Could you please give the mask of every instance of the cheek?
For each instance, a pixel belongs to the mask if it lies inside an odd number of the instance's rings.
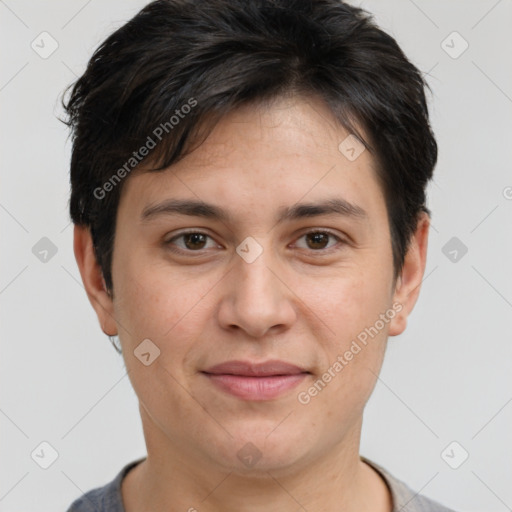
[[[179,283],[174,283],[165,275],[163,265],[156,265],[140,250],[136,250],[127,257],[123,255],[117,259],[116,304],[116,310],[120,322],[124,322],[130,326],[130,335],[161,336],[165,325],[169,326],[175,317],[180,318],[180,305],[184,303],[178,299]]]
[[[119,266],[118,292],[115,304],[124,359],[131,383],[142,405],[155,421],[163,426],[172,424],[175,420],[175,411],[179,410],[182,420],[189,415],[197,414],[197,405],[185,390],[187,379],[187,361],[194,352],[194,345],[200,337],[203,326],[201,318],[206,318],[204,302],[201,298],[211,286],[199,280],[190,279],[175,271],[171,274],[167,267],[160,265],[137,265],[135,257],[129,265]],[[150,353],[148,366],[136,355],[148,352]],[[150,339],[154,346],[144,340]],[[138,348],[144,346],[144,352]]]
[[[149,337],[161,350],[161,361],[176,368],[186,352],[193,348],[194,341],[199,338],[205,322],[210,318],[206,309],[208,305],[208,294],[220,278],[215,275],[194,278],[187,269],[178,270],[165,261],[148,264],[142,257],[120,258],[118,270],[118,280],[116,287],[115,311],[124,344],[133,350],[143,340]]]
[[[323,289],[323,294],[310,294],[306,302],[321,321],[317,321],[316,346],[325,353],[322,359],[323,366],[319,370],[321,374],[313,387],[303,390],[320,409],[325,407],[331,411],[333,416],[338,420],[346,419],[347,414],[359,414],[373,390],[383,360],[391,315],[390,299],[386,280],[369,272],[353,273],[345,279],[331,280],[329,286]],[[303,397],[306,402],[308,397]],[[381,315],[385,315],[384,321]]]
[[[351,269],[341,276],[331,276],[321,281],[312,282],[308,281],[304,287],[296,288],[297,294],[303,301],[305,305],[304,312],[308,309],[317,316],[316,324],[322,329],[322,345],[338,350],[342,349],[367,328],[373,325],[390,306],[390,296],[386,277],[367,267],[359,269]]]

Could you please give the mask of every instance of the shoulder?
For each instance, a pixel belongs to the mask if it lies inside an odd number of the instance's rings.
[[[393,504],[393,508],[392,512],[456,512],[451,509],[446,507],[438,502],[416,492],[409,487],[402,481],[396,478],[379,465],[362,456],[361,459],[372,467],[382,476],[389,488],[392,496]]]
[[[122,501],[121,488],[121,483],[127,472],[144,459],[139,459],[124,466],[112,481],[101,487],[95,488],[85,493],[74,501],[72,503],[66,512],[125,512]]]

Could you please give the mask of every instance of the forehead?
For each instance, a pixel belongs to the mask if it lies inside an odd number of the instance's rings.
[[[382,193],[377,183],[374,159],[370,152],[338,123],[323,102],[314,98],[291,98],[278,101],[269,106],[244,106],[221,118],[206,140],[192,152],[166,170],[153,172],[150,166],[135,170],[125,184],[121,200],[129,198],[130,206],[141,214],[148,206],[164,199],[215,199],[218,204],[228,208],[231,203],[236,210],[243,203],[248,208],[282,208],[287,203],[295,203],[302,199],[312,201],[336,195],[364,210],[371,210],[376,203],[383,202]]]

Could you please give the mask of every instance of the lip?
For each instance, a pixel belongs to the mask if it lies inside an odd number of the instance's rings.
[[[218,364],[207,369],[205,372],[211,374],[226,374],[257,377],[265,376],[288,375],[296,375],[302,373],[309,373],[304,369],[292,364],[279,360],[270,360],[263,362],[253,362],[237,360],[233,360]]]
[[[298,385],[311,372],[292,364],[278,360],[271,360],[260,363],[241,361],[229,361],[213,366],[202,372],[217,388],[241,399],[260,401],[274,399],[285,393]]]

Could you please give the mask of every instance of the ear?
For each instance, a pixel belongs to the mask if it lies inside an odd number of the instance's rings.
[[[105,334],[112,336],[117,335],[117,325],[114,316],[114,310],[112,298],[107,292],[106,287],[101,268],[96,259],[91,234],[89,228],[84,226],[75,225],[74,230],[74,252],[81,276],[88,298],[96,313],[102,329]]]
[[[426,264],[426,260],[430,222],[430,217],[426,212],[422,212],[419,217],[416,230],[412,238],[404,260],[404,264],[400,276],[398,277],[393,298],[393,303],[397,302],[401,304],[402,308],[390,322],[389,336],[395,336],[400,334],[406,329],[407,323],[407,318],[412,311],[419,295]]]

